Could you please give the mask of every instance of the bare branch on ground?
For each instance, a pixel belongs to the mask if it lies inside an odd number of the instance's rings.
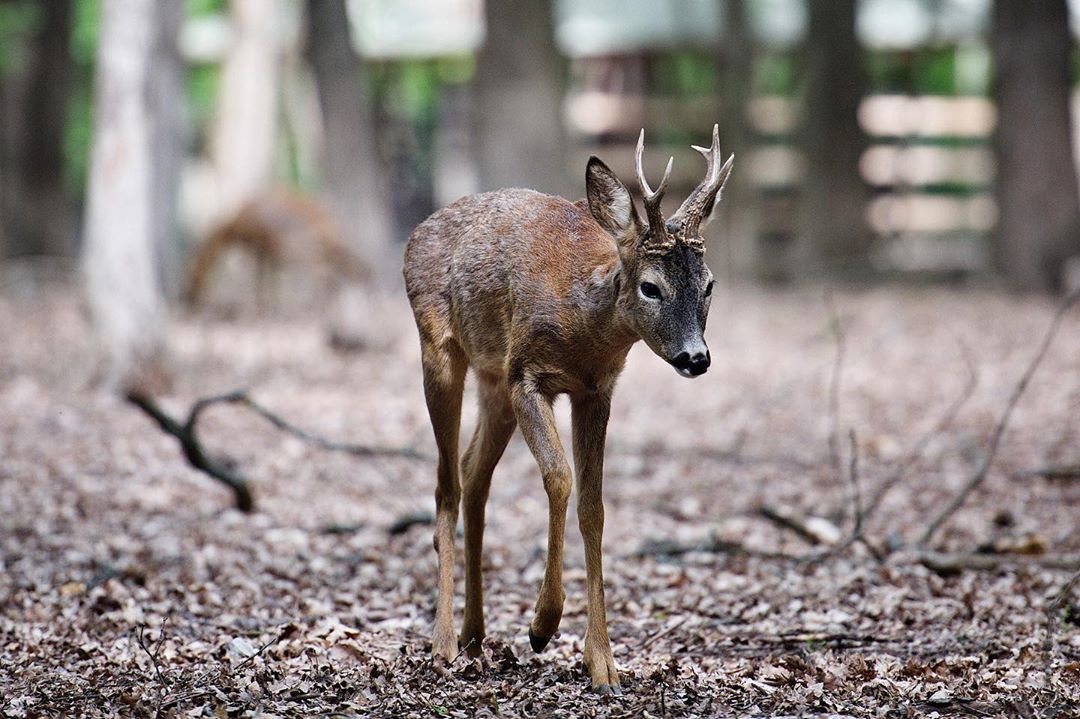
[[[933,571],[943,574],[951,574],[966,570],[988,571],[1003,568],[1027,566],[1049,569],[1070,570],[1080,570],[1080,555],[1076,554],[1021,555],[966,553],[948,553],[925,551],[916,555],[916,560]]]
[[[963,504],[967,498],[984,480],[996,456],[997,451],[1014,409],[1025,391],[1032,377],[1044,358],[1055,336],[1066,313],[1080,298],[1080,289],[1067,296],[1059,305],[1037,351],[1013,391],[997,424],[984,457],[978,467],[955,496],[929,523],[917,542],[918,546],[925,546],[939,529]]]
[[[1067,480],[1080,479],[1080,464],[1069,464],[1063,465],[1047,466],[1021,472],[1015,475],[1016,479],[1042,478],[1052,480]]]
[[[239,401],[231,398],[235,395],[227,395],[201,400],[193,405],[185,422],[181,423],[163,411],[150,396],[139,393],[128,393],[127,400],[153,418],[162,430],[177,439],[184,455],[192,467],[201,471],[226,485],[233,493],[236,508],[244,512],[254,511],[254,500],[245,477],[209,457],[197,436],[196,425],[200,413],[213,402]]]
[[[182,423],[166,413],[151,396],[140,392],[130,392],[126,399],[155,420],[161,429],[178,440],[185,456],[191,466],[220,481],[232,490],[237,509],[248,513],[254,509],[254,501],[247,479],[242,475],[210,457],[199,439],[196,429],[199,418],[206,409],[219,404],[241,405],[250,409],[279,429],[321,449],[342,452],[360,457],[393,457],[432,462],[432,458],[411,447],[385,447],[339,442],[322,437],[296,426],[252,399],[245,389],[198,399],[191,407],[186,420]]]

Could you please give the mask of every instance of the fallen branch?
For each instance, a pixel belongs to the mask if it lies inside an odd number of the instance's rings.
[[[178,440],[184,455],[192,467],[201,471],[226,485],[233,493],[236,508],[246,513],[254,510],[254,500],[245,477],[209,457],[198,438],[196,428],[199,416],[205,408],[216,402],[237,401],[234,394],[200,400],[193,405],[185,422],[181,423],[164,412],[153,399],[140,393],[130,393],[127,397],[128,401],[138,407],[155,420],[161,429]]]
[[[798,561],[799,557],[779,552],[767,552],[749,549],[739,543],[723,541],[715,537],[699,542],[682,543],[673,540],[657,539],[645,539],[637,549],[629,555],[634,558],[651,557],[674,558],[693,552],[726,554],[766,559]]]
[[[248,513],[254,509],[254,501],[246,478],[223,464],[210,458],[197,435],[197,423],[202,413],[210,407],[220,404],[241,405],[250,409],[279,429],[321,449],[342,452],[365,458],[376,457],[395,457],[432,462],[432,458],[411,447],[383,447],[339,442],[325,438],[298,427],[253,400],[245,390],[231,392],[199,399],[192,406],[185,421],[181,423],[163,411],[154,399],[144,393],[134,392],[128,394],[127,399],[156,421],[160,428],[177,439],[188,462],[195,468],[222,482],[233,491],[236,508]]]
[[[1050,466],[1024,471],[1013,476],[1017,479],[1040,478],[1054,480],[1067,480],[1080,479],[1080,464],[1073,464],[1069,465]]]
[[[1052,555],[1017,555],[966,553],[945,553],[925,551],[916,555],[917,561],[932,570],[941,574],[951,574],[966,570],[987,571],[1005,567],[1020,567],[1027,566],[1047,569],[1080,570],[1080,554]]]
[[[953,499],[933,518],[917,542],[918,546],[925,546],[939,529],[963,504],[967,498],[984,480],[996,456],[997,451],[1014,409],[1022,396],[1035,372],[1041,363],[1053,340],[1067,311],[1080,299],[1080,291],[1076,291],[1066,297],[1059,305],[1036,353],[1014,389],[996,426],[984,458],[976,470]]]
[[[831,522],[821,517],[809,516],[804,519],[787,508],[764,505],[758,508],[758,513],[764,518],[781,528],[793,532],[809,544],[814,545],[835,545],[841,538],[841,531]]]

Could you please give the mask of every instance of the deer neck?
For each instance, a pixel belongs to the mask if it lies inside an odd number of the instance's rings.
[[[613,262],[606,262],[595,267],[591,274],[587,290],[587,310],[589,323],[594,329],[596,341],[615,350],[627,350],[641,338],[634,329],[628,312],[619,300],[621,287],[624,280],[621,276],[622,266],[617,259]]]

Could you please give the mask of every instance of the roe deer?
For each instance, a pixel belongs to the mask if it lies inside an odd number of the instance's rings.
[[[255,197],[246,203],[231,217],[217,226],[201,244],[195,254],[186,295],[189,304],[197,305],[202,301],[215,269],[226,251],[235,248],[242,249],[252,256],[256,264],[256,293],[259,304],[265,309],[271,304],[272,280],[281,268],[291,265],[327,272],[332,280],[366,280],[366,268],[352,256],[340,238],[337,224],[327,208],[313,198],[292,191],[276,190]]]
[[[686,378],[705,373],[711,360],[703,335],[714,283],[705,262],[700,227],[711,215],[735,158],[722,163],[716,126],[710,148],[694,147],[707,158],[706,177],[667,222],[660,206],[670,175],[672,160],[655,192],[647,183],[642,166],[644,129],[638,139],[635,162],[648,222],[642,222],[628,189],[600,159],[591,157],[586,168],[586,199],[573,202],[525,189],[506,189],[462,198],[428,218],[412,233],[405,255],[404,278],[421,339],[425,397],[438,448],[435,543],[438,559],[438,598],[432,644],[434,657],[452,661],[459,649],[453,626],[454,546],[459,500],[463,503],[466,603],[460,642],[471,656],[478,654],[485,633],[482,600],[481,557],[486,504],[492,473],[517,425],[537,462],[549,501],[549,531],[545,573],[528,634],[534,651],[542,650],[558,628],[563,611],[562,558],[565,516],[571,488],[571,471],[557,432],[551,404],[558,394],[570,395],[578,494],[577,515],[585,546],[588,618],[583,659],[596,691],[621,694],[606,627],[601,549],[604,512],[601,493],[604,446],[612,391],[630,348],[639,338]],[[480,409],[477,428],[458,468],[459,421],[466,368],[473,368],[478,380]]]

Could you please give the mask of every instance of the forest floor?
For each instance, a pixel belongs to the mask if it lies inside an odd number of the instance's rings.
[[[607,453],[605,563],[610,634],[625,693],[620,697],[594,695],[579,662],[585,623],[583,556],[571,504],[566,554],[566,608],[559,636],[535,656],[525,634],[543,571],[547,502],[530,452],[516,436],[496,472],[489,505],[485,553],[487,630],[484,657],[437,671],[429,658],[436,574],[428,516],[433,508],[434,468],[429,461],[329,452],[284,434],[244,406],[213,407],[200,423],[201,437],[251,479],[257,511],[237,512],[225,487],[188,466],[174,441],[132,405],[91,388],[90,344],[83,314],[68,293],[0,303],[0,717],[134,716],[327,717],[529,716],[1076,716],[1080,702],[1080,588],[1070,583],[1075,570],[1042,568],[1036,553],[989,570],[932,571],[915,548],[919,535],[984,460],[994,428],[1052,320],[1054,301],[982,291],[897,288],[837,291],[832,316],[818,288],[778,291],[741,288],[717,293],[708,333],[714,366],[702,379],[686,381],[641,346],[634,348],[615,396]],[[402,298],[380,302],[375,339],[367,350],[344,355],[329,348],[318,320],[176,318],[170,328],[176,383],[161,405],[181,417],[196,398],[238,388],[301,427],[341,440],[435,451],[422,397],[418,343]],[[985,480],[926,546],[963,553],[997,541],[1048,556],[1080,553],[1080,478],[1027,476],[1031,468],[1080,462],[1080,310],[1070,312],[1017,406]],[[821,549],[760,514],[763,506],[850,532],[854,485],[863,505],[899,467],[901,479],[866,520],[865,540],[817,562],[793,559]],[[850,481],[849,430],[854,430],[857,483]],[[466,437],[475,415],[470,383],[464,420]],[[569,413],[563,401],[557,413],[566,439]],[[952,422],[942,423],[951,405],[966,398]]]

